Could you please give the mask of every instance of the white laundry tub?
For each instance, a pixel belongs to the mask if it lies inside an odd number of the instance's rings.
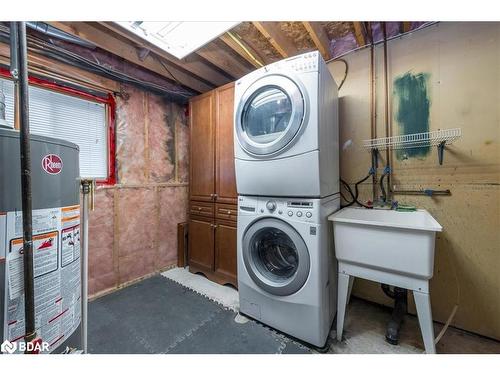
[[[393,273],[426,280],[432,278],[433,274],[435,242],[435,233],[442,231],[441,225],[425,210],[419,210],[412,212],[403,212],[381,209],[345,208],[328,217],[334,224],[335,251],[337,259],[341,262],[365,268],[371,268],[378,271]]]

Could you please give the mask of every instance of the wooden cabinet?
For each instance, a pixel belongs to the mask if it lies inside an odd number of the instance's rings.
[[[189,245],[188,253],[189,265],[194,267],[202,271],[206,271],[210,272],[213,270],[214,258],[214,224],[212,220],[208,220],[204,218],[199,218],[192,216],[189,221],[189,238],[188,247]]]
[[[235,179],[234,152],[233,136],[234,126],[234,84],[230,84],[222,87],[215,91],[216,105],[216,131],[215,135],[216,145],[216,174],[215,187],[216,201],[222,203],[228,203],[237,204],[237,195]]]
[[[190,198],[194,200],[207,201],[213,201],[215,190],[215,181],[214,177],[215,173],[215,96],[213,92],[209,92],[194,98],[190,101],[190,147],[191,151],[190,158]]]
[[[236,277],[237,271],[237,259],[235,251],[236,249],[236,235],[237,229],[235,223],[221,221],[217,221],[215,232],[215,266],[214,271],[218,277],[224,278],[229,283],[237,287],[237,281]]]
[[[232,83],[191,99],[190,104],[190,153],[190,196],[188,238],[188,254],[190,272],[203,273],[207,278],[222,284],[231,284],[237,288],[236,222],[237,214],[237,197],[234,164],[233,129],[234,97],[234,84]]]

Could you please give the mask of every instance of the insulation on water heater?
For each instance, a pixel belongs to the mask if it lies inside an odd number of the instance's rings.
[[[35,291],[35,323],[37,335],[44,343],[48,343],[48,352],[60,352],[67,348],[81,348],[81,283],[79,175],[79,151],[77,145],[58,139],[33,135],[31,139],[33,226],[34,279]],[[8,341],[21,352],[19,343],[23,342],[25,331],[24,322],[23,247],[19,136],[17,131],[0,127],[0,320],[3,324],[0,329],[0,342]]]

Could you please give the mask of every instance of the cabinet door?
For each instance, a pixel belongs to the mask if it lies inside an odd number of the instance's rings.
[[[215,258],[215,274],[222,284],[227,283],[231,284],[237,288],[237,232],[236,223],[218,221],[216,225]]]
[[[215,188],[215,168],[214,164],[215,154],[215,95],[213,91],[193,98],[190,100],[190,198],[195,200],[210,201],[214,200]]]
[[[195,272],[199,271],[211,273],[213,271],[214,261],[214,248],[215,226],[212,220],[201,217],[194,217],[192,216],[189,221],[189,225],[188,234],[189,238],[188,245],[188,254],[190,270],[192,269]]]
[[[216,201],[222,203],[237,203],[237,198],[236,181],[235,176],[233,135],[234,121],[234,83],[229,84],[221,87],[216,90],[216,153]]]

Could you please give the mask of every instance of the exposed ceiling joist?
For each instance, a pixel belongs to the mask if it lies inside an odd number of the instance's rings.
[[[89,72],[80,68],[59,62],[45,56],[36,54],[29,47],[28,52],[28,68],[30,72],[36,73],[42,76],[55,79],[61,81],[79,85],[99,91],[112,92],[118,92],[120,89],[120,84],[113,80]],[[10,49],[8,44],[0,43],[0,63],[7,66],[10,64]]]
[[[228,32],[220,36],[220,38],[223,42],[256,68],[260,68],[264,65],[258,58],[256,52],[242,40],[232,33]]]
[[[331,57],[330,50],[329,45],[330,47],[330,41],[325,30],[319,23],[315,22],[308,22],[304,21],[303,24],[305,28],[309,34],[314,43],[316,47],[322,55],[325,60],[329,60]]]
[[[356,40],[357,43],[359,47],[366,45],[365,29],[363,24],[360,22],[353,22],[354,32]]]
[[[224,46],[220,44],[223,43],[216,40],[199,49],[196,53],[213,64],[226,72],[231,75],[235,78],[239,78],[243,76],[248,73],[251,69],[241,60],[232,55],[228,50],[227,52]]]
[[[252,22],[253,24],[259,31],[273,46],[280,54],[283,57],[289,57],[294,55],[298,52],[296,48],[292,42],[283,35],[279,26],[279,22]]]
[[[136,47],[110,35],[102,32],[102,31],[84,22],[48,22],[53,26],[72,35],[76,36],[93,44],[126,60],[160,75],[172,81],[177,82],[198,92],[204,92],[210,90],[212,86],[201,81],[172,65],[160,62],[160,60],[149,53],[142,62],[138,55]]]
[[[411,22],[403,22],[403,32],[405,32],[405,33],[411,30]]]
[[[113,32],[129,40],[150,50],[160,57],[177,66],[217,86],[220,86],[230,81],[230,79],[220,72],[207,64],[200,57],[195,54],[191,54],[181,60],[171,55],[167,52],[127,30],[112,22],[99,22],[100,25]]]

